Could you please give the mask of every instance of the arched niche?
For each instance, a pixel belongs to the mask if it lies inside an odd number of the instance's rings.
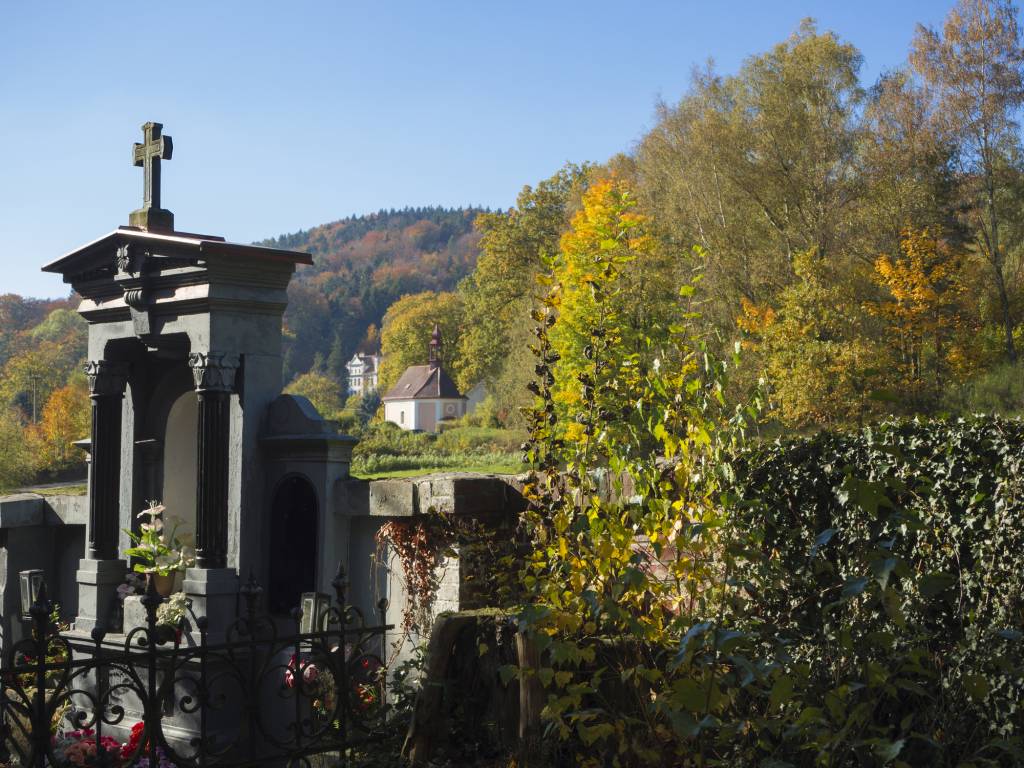
[[[269,566],[267,599],[269,611],[276,614],[287,614],[294,608],[299,607],[302,593],[315,591],[318,547],[318,505],[316,491],[308,479],[300,475],[289,475],[278,484],[272,499],[268,560]]]
[[[163,462],[163,492],[161,501],[167,508],[166,515],[183,523],[183,531],[195,533],[196,511],[198,444],[197,438],[198,420],[198,401],[195,391],[188,390],[175,399],[168,412],[164,439]]]

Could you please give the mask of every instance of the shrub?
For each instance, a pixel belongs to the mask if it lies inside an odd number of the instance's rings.
[[[977,413],[987,413],[1014,416],[1024,415],[1024,365],[1007,363],[983,372],[963,385],[952,389],[947,393],[944,404],[951,412],[964,414]]]
[[[616,291],[616,261],[597,255],[591,279],[597,319],[588,328],[579,369],[561,381],[547,330],[557,323],[559,284],[537,312],[537,374],[528,455],[535,467],[523,491],[532,503],[525,522],[533,544],[521,578],[529,596],[519,621],[542,653],[540,667],[528,673],[544,686],[547,751],[558,766],[638,765],[862,768],[868,766],[1011,766],[1023,764],[1024,694],[1024,422],[992,417],[944,422],[889,422],[854,433],[823,433],[803,440],[749,445],[746,439],[762,397],[731,407],[725,398],[728,366],[710,356],[693,323],[676,326],[669,340],[644,339],[643,347],[656,353],[652,364],[623,346],[622,317],[601,298]],[[605,470],[610,486],[600,486],[594,470]],[[555,393],[566,393],[564,412],[554,404]],[[696,292],[691,284],[679,291],[684,300]],[[680,318],[696,317],[684,303]]]
[[[400,455],[380,454],[363,454],[354,458],[351,467],[352,474],[363,476],[410,470],[463,470],[475,467],[486,467],[511,473],[519,472],[522,468],[519,455],[499,452],[466,454],[430,452],[430,453]]]
[[[518,452],[521,445],[528,436],[525,432],[488,427],[468,426],[462,426],[445,430],[438,438],[436,444],[438,450],[442,452],[462,453],[477,452],[504,452],[511,453]]]

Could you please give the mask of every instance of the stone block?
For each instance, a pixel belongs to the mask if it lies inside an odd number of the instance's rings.
[[[400,517],[411,516],[417,512],[415,485],[407,480],[394,479],[373,481],[369,483],[369,514],[374,515],[392,517]]]
[[[122,583],[128,570],[127,563],[123,560],[105,560],[82,559],[75,577],[79,587],[78,614],[74,626],[78,632],[88,632],[99,625],[109,632],[120,631],[120,609],[117,586]]]
[[[142,596],[134,595],[126,598],[123,603],[123,633],[127,635],[134,629],[147,626],[147,615],[145,607],[142,603]]]
[[[237,572],[231,568],[213,569],[191,568],[186,570],[183,590],[192,602],[192,609],[196,616],[206,616],[208,621],[207,636],[209,642],[218,642],[223,640],[228,629],[236,618],[239,584]],[[191,641],[199,642],[198,629],[193,627]]]
[[[37,494],[16,494],[10,496],[0,497],[0,528],[5,529],[20,527],[41,525],[45,523],[45,499]]]

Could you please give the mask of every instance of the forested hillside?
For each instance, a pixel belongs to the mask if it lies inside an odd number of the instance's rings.
[[[286,324],[285,380],[314,368],[343,382],[345,374],[344,364],[362,343],[374,344],[375,339],[367,339],[368,328],[378,328],[388,307],[403,295],[427,291],[448,291],[475,267],[479,237],[472,226],[479,209],[427,207],[385,211],[345,219],[266,241],[262,244],[308,252],[314,257],[314,266],[300,269],[290,288]]]

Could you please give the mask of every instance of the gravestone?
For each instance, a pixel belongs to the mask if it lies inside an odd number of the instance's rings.
[[[306,402],[282,395],[282,320],[289,281],[298,266],[313,263],[308,254],[227,242],[222,237],[175,231],[173,214],[161,206],[161,162],[172,157],[172,141],[158,122],[143,125],[144,141],[134,145],[133,162],[144,169],[143,204],[124,225],[48,264],[43,270],[59,274],[82,298],[79,311],[89,324],[87,376],[92,404],[91,458],[88,488],[87,551],[78,568],[78,611],[73,631],[83,635],[98,626],[108,631],[118,630],[118,588],[129,566],[123,554],[130,542],[125,530],[138,530],[137,514],[153,499],[168,503],[168,513],[195,527],[197,563],[185,573],[183,586],[197,614],[209,617],[211,636],[223,631],[235,617],[239,576],[252,574],[265,585],[271,580],[271,564],[279,554],[304,565],[279,596],[292,599],[296,589],[326,590],[338,560],[344,560],[343,533],[323,511],[332,507],[331,490],[336,479],[346,477],[353,439],[335,434]],[[306,494],[302,515],[288,505],[300,491]]]

